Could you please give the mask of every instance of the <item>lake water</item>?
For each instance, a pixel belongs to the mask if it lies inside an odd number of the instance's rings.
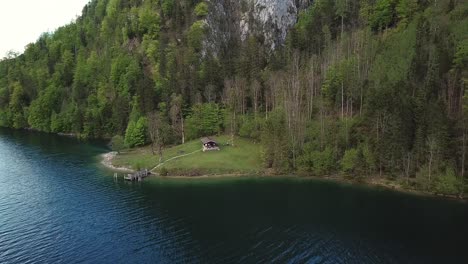
[[[468,235],[468,206],[465,202],[450,201],[404,194],[383,190],[312,180],[255,178],[202,180],[153,180],[140,183],[128,183],[120,179],[114,180],[111,173],[98,165],[98,155],[106,151],[100,144],[81,143],[74,139],[35,133],[0,129],[0,263],[468,263],[467,239]]]

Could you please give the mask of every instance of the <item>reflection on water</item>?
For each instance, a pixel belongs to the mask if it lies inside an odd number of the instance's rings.
[[[204,180],[154,180],[141,183],[126,183],[120,179],[115,182],[111,173],[96,166],[96,156],[105,151],[99,144],[85,144],[72,139],[28,132],[0,130],[0,262],[13,263],[44,262],[155,263],[248,263],[265,262],[288,263],[463,263],[468,261],[468,254],[464,249],[464,239],[468,234],[468,206],[462,202],[453,202],[327,182],[305,180],[253,178]]]

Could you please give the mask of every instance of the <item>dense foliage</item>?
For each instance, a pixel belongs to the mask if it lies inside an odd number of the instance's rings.
[[[0,125],[15,128],[30,128],[42,131],[75,133],[85,138],[123,135],[128,146],[138,146],[157,139],[159,145],[179,143],[191,138],[224,132],[252,138],[263,143],[265,166],[279,172],[297,171],[317,175],[343,173],[364,177],[380,174],[400,179],[419,188],[447,193],[459,193],[466,169],[466,152],[468,125],[468,98],[465,91],[468,77],[468,2],[459,0],[316,0],[308,9],[301,12],[298,23],[290,32],[285,46],[273,52],[263,45],[263,37],[251,35],[245,42],[233,40],[219,55],[206,52],[203,43],[207,30],[205,18],[209,13],[211,3],[195,0],[93,0],[84,8],[82,16],[75,22],[43,36],[35,43],[29,45],[23,55],[11,54],[0,62]]]

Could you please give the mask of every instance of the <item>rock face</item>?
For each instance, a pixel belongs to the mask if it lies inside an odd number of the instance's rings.
[[[311,2],[311,0],[208,0],[210,7],[210,11],[204,22],[208,30],[207,37],[204,43],[204,51],[216,54],[231,41],[244,41],[250,36],[256,36],[263,40],[263,44],[271,50],[273,50],[284,44],[289,29],[293,27],[297,21],[300,10],[307,7]]]
[[[249,0],[251,1],[250,5],[253,6],[250,10],[243,14],[240,22],[241,36],[241,40],[244,41],[251,32],[251,30],[256,34],[263,34],[265,40],[265,44],[274,49],[277,44],[282,42],[286,39],[287,31],[296,23],[298,10],[293,0]]]

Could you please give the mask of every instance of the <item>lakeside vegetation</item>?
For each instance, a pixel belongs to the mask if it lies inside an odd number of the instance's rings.
[[[215,151],[201,152],[201,140],[193,140],[185,143],[185,144],[167,148],[162,151],[163,156],[162,165],[160,165],[159,158],[152,153],[150,146],[127,150],[114,157],[112,164],[118,167],[129,167],[136,170],[144,168],[152,169],[156,167],[156,172],[161,173],[165,176],[195,176],[208,175],[231,174],[248,174],[253,175],[262,170],[261,149],[259,144],[245,139],[237,139],[235,147],[229,144],[230,137],[226,136],[220,136],[215,139],[220,145],[220,151]]]
[[[47,132],[76,134],[83,138],[113,138],[114,145],[140,147],[150,143],[151,147],[131,151],[127,157],[129,164],[145,166],[171,155],[169,146],[185,143],[181,148],[191,149],[190,141],[207,135],[226,134],[233,138],[241,137],[260,143],[262,152],[261,159],[257,164],[278,174],[323,175],[345,175],[357,179],[388,178],[418,190],[460,195],[464,190],[467,166],[468,116],[468,2],[458,0],[340,0],[334,1],[316,0],[300,13],[297,23],[289,32],[285,45],[270,51],[261,35],[249,35],[245,41],[233,36],[218,53],[211,52],[204,43],[208,35],[207,17],[212,9],[210,2],[195,0],[93,0],[84,8],[82,16],[74,22],[40,38],[28,46],[23,54],[11,54],[0,62],[0,125],[15,128],[28,128]],[[201,164],[200,171],[210,164],[210,154],[206,154],[207,159],[199,162],[192,156],[169,163],[166,169],[188,174],[189,162]],[[237,159],[235,151],[227,149],[226,153]],[[239,164],[225,164],[234,171]]]
[[[157,183],[164,179],[173,179],[176,184],[185,179],[205,179],[212,184],[219,182],[241,179],[245,177],[261,179],[265,178],[288,179],[300,181],[307,180],[330,180],[348,184],[355,183],[421,195],[433,195],[454,198],[462,198],[466,199],[466,195],[460,194],[459,189],[467,187],[458,185],[455,174],[452,179],[453,183],[446,183],[440,182],[432,188],[424,189],[418,187],[418,179],[398,178],[388,176],[382,177],[377,174],[373,175],[362,175],[348,174],[345,170],[331,174],[312,175],[306,172],[297,172],[293,175],[279,174],[273,170],[265,169],[262,148],[260,144],[241,138],[237,139],[238,144],[234,147],[229,145],[230,136],[225,135],[215,138],[222,144],[221,151],[201,152],[200,140],[193,140],[182,145],[173,146],[163,150],[163,158],[160,165],[158,157],[152,153],[151,147],[147,146],[124,150],[112,158],[111,163],[116,168],[127,168],[132,170],[149,169],[153,168],[153,172],[162,177],[157,177],[149,181]]]

